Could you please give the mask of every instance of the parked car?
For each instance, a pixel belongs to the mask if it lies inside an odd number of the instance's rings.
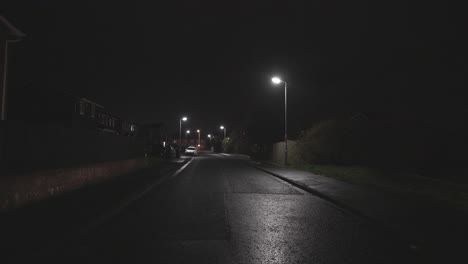
[[[196,147],[192,146],[190,146],[186,148],[185,153],[185,154],[190,155],[196,156],[198,154],[197,151]]]

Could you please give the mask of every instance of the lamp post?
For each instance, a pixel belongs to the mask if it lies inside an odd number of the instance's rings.
[[[212,139],[213,138],[211,134],[208,134],[207,136],[209,139],[211,152],[212,150],[213,152]]]
[[[187,146],[189,145],[188,140],[189,142],[188,137],[189,133],[190,135],[190,130],[187,130],[185,134],[185,139]]]
[[[224,138],[223,139],[227,138],[226,137],[226,129],[222,124],[220,127],[221,130],[224,130]]]
[[[188,120],[188,119],[187,117],[183,117],[178,121],[180,121],[179,134],[179,145],[181,145],[181,141],[182,129],[182,121],[184,121],[184,122]]]
[[[200,132],[200,131],[201,130],[197,129],[198,137],[198,147],[202,146],[201,145]]]
[[[271,79],[274,84],[277,84],[284,83],[285,98],[284,101],[284,116],[285,120],[284,137],[285,142],[284,155],[284,164],[287,165],[288,159],[288,155],[287,128],[287,83],[279,78],[280,77],[274,77]]]

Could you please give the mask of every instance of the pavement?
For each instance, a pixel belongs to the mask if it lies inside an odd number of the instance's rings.
[[[468,248],[468,214],[455,208],[450,208],[444,203],[407,193],[399,193],[384,189],[365,187],[352,184],[304,171],[281,167],[259,162],[251,161],[251,165],[286,181],[300,188],[331,202],[352,213],[364,218],[398,236],[415,254],[430,256],[431,261],[451,263],[468,263],[468,259],[465,252]]]
[[[40,255],[47,255],[65,242],[74,239],[111,216],[112,212],[127,203],[150,186],[161,184],[165,177],[170,176],[190,160],[189,156],[176,159],[166,160],[157,166],[141,170],[131,174],[118,177],[113,180],[89,186],[40,202],[6,212],[0,212],[0,254],[3,263],[24,263],[23,256],[32,259]]]
[[[259,167],[245,156],[200,153],[199,156],[156,169],[143,171],[109,184],[91,187],[81,192],[72,193],[60,199],[46,202],[0,217],[2,263],[25,263],[29,262],[66,263],[279,263],[430,263],[433,257],[411,249],[405,240],[384,226],[371,221],[366,217],[304,188],[273,175],[277,172],[300,181],[299,171],[294,173],[277,168]],[[314,184],[326,189],[326,179],[321,183]],[[329,187],[329,191],[339,192],[338,187]],[[314,186],[310,180],[309,185]]]

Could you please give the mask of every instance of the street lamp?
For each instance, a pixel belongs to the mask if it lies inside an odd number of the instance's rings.
[[[181,141],[183,140],[181,140],[182,128],[182,121],[184,121],[184,122],[188,120],[188,118],[184,116],[185,117],[183,117],[179,120],[180,122],[179,137],[179,145],[181,145]]]
[[[221,130],[224,130],[224,140],[226,137],[226,129],[222,124],[220,127]]]
[[[210,150],[213,151],[214,147],[213,149],[212,139],[215,137],[210,134],[207,135],[207,136],[209,139]]]
[[[201,143],[200,136],[200,131],[201,130],[197,129],[198,137],[198,146],[199,148]]]
[[[284,164],[287,165],[288,158],[288,154],[287,135],[287,83],[276,76],[271,79],[274,84],[277,84],[284,83],[285,96],[284,105],[284,115],[285,121],[284,138],[285,142],[284,155]]]

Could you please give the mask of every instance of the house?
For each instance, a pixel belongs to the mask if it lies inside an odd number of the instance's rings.
[[[6,120],[7,92],[7,80],[8,58],[8,47],[9,43],[19,41],[26,35],[11,24],[7,19],[0,15],[0,78],[0,120]]]
[[[126,136],[135,136],[137,132],[138,125],[135,123],[127,121],[115,115],[105,111],[103,106],[90,100],[85,98],[75,97],[74,108],[74,123],[79,126],[92,129],[96,129],[100,132],[104,133],[111,134]]]

